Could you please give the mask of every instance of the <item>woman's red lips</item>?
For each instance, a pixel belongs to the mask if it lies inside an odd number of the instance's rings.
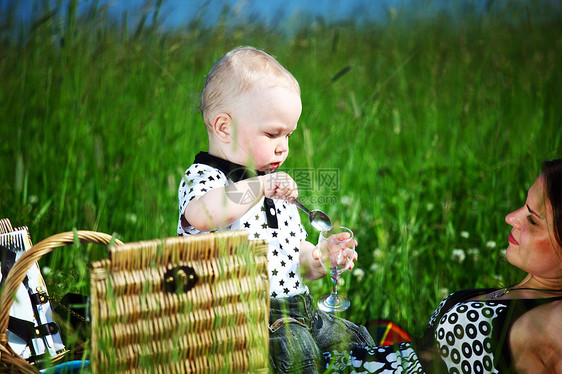
[[[508,237],[509,244],[510,243],[515,245],[519,245],[519,244],[515,239],[512,234],[511,232]]]

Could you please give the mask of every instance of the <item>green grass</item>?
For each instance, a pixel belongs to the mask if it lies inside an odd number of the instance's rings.
[[[527,190],[538,174],[541,161],[561,156],[560,88],[562,84],[562,41],[560,8],[550,8],[542,2],[495,2],[495,8],[481,14],[467,7],[461,20],[442,13],[430,19],[415,19],[400,9],[387,25],[315,22],[298,25],[292,34],[283,34],[258,23],[230,24],[227,12],[213,28],[197,20],[175,31],[162,31],[149,17],[144,24],[130,25],[115,22],[99,7],[82,16],[70,9],[68,17],[59,13],[38,19],[30,28],[3,20],[0,54],[0,127],[0,213],[15,225],[29,225],[34,243],[54,233],[82,229],[114,233],[125,242],[176,235],[177,187],[183,172],[198,151],[207,149],[207,135],[196,106],[206,73],[218,57],[237,45],[251,45],[269,51],[300,81],[304,108],[299,127],[291,139],[291,153],[284,169],[338,169],[337,189],[321,184],[301,193],[305,198],[336,197],[335,204],[314,205],[357,233],[359,258],[356,266],[364,271],[363,280],[348,271],[340,290],[352,300],[352,307],[343,317],[362,323],[378,318],[392,319],[417,336],[446,290],[506,285],[522,277],[501,256],[510,230],[503,217],[523,204]],[[51,270],[48,279],[51,292],[89,292],[85,264],[104,255],[103,248],[68,248],[42,260]],[[308,284],[315,298],[329,291],[330,285],[328,280]],[[467,257],[461,262],[453,260],[453,249],[463,249]],[[313,243],[318,236],[307,226]],[[333,80],[347,66],[346,73]]]

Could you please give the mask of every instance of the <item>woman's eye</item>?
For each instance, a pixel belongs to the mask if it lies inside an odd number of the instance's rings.
[[[536,225],[536,223],[533,219],[531,215],[528,215],[527,218],[528,222],[532,224],[532,225]]]
[[[276,136],[276,134],[268,133],[266,133],[266,136],[269,138],[275,138]]]

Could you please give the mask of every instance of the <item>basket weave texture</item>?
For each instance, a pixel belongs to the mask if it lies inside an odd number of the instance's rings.
[[[92,321],[91,364],[93,373],[126,373],[268,372],[268,324],[269,308],[267,262],[267,246],[265,242],[249,241],[246,231],[227,231],[218,233],[140,242],[109,247],[109,259],[93,263],[91,269],[91,309]]]

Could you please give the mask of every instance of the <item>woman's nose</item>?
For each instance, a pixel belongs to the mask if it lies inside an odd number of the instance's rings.
[[[518,223],[518,214],[523,208],[523,207],[519,209],[508,214],[505,218],[506,223],[510,225],[515,227]]]

